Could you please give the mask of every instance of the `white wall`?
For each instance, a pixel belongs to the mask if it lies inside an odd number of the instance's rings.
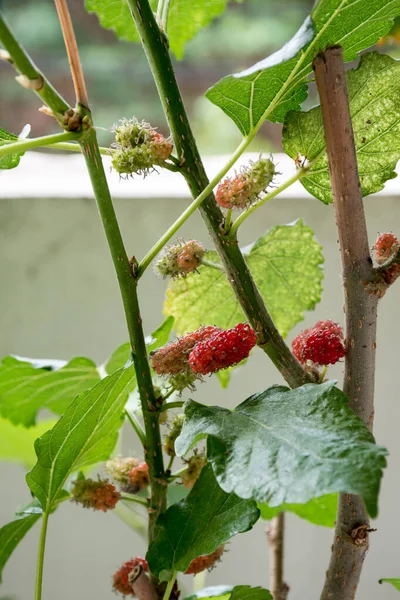
[[[0,202],[0,355],[15,353],[25,356],[67,358],[83,354],[101,362],[119,344],[126,340],[125,326],[115,278],[95,206],[93,200],[40,198],[40,189],[33,183],[33,190],[26,199],[7,199],[4,185]],[[67,504],[51,517],[46,558],[44,600],[112,599],[110,576],[122,562],[145,551],[142,542],[111,514],[98,514]],[[365,600],[396,600],[398,592],[387,585],[378,586],[379,577],[400,577],[400,565],[397,540],[399,534],[398,501],[400,494],[400,443],[398,433],[400,410],[397,378],[400,325],[398,314],[400,284],[396,285],[381,302],[379,328],[375,434],[378,442],[386,445],[390,451],[389,466],[384,478],[380,504],[380,516],[374,525],[379,530],[371,535],[371,550],[366,562],[358,598]],[[267,205],[243,227],[242,242],[247,244],[271,226],[290,222],[299,217],[315,229],[317,237],[324,247],[326,275],[324,297],[315,314],[310,312],[301,328],[311,325],[318,319],[332,318],[343,321],[339,258],[332,208],[307,198],[284,198]],[[318,599],[328,561],[332,532],[306,523],[289,515],[287,538],[287,580],[291,587],[290,600]],[[188,199],[127,199],[116,199],[116,206],[129,252],[140,257],[187,205]],[[239,536],[232,541],[221,565],[208,576],[207,583],[268,585],[268,556],[263,525],[261,521],[252,532]],[[235,374],[229,390],[221,391],[214,379],[200,387],[196,395],[199,401],[234,406],[251,394],[281,380],[262,351],[256,351],[246,367]],[[38,532],[35,528],[15,552],[5,570],[1,595],[12,593],[20,600],[32,599]],[[2,499],[0,509],[0,524],[10,521],[16,506],[30,500],[22,469],[14,465],[0,464]],[[371,242],[379,232],[392,230],[400,234],[400,202],[398,198],[381,196],[365,200]],[[148,333],[161,322],[164,285],[149,269],[143,280],[140,292],[145,329]],[[195,215],[184,227],[183,234],[207,242],[207,235],[199,216]],[[73,169],[58,181],[58,195],[65,196],[66,185],[74,175]],[[136,444],[129,431],[126,451],[134,451]],[[7,175],[7,187],[20,185],[16,176]],[[119,184],[127,190],[135,190],[135,180]],[[190,578],[185,578],[186,591],[190,591]],[[341,368],[329,373],[340,378]]]

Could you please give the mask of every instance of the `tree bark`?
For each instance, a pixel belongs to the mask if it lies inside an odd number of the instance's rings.
[[[371,431],[373,426],[377,304],[379,298],[368,289],[368,284],[373,284],[376,278],[371,259],[351,121],[342,48],[333,46],[315,58],[314,65],[315,75],[320,98],[336,218],[342,265],[347,346],[346,350],[344,382],[343,389],[349,400],[349,405]],[[369,518],[361,498],[350,494],[340,494],[338,512],[331,557],[321,600],[350,600],[355,597],[363,563],[368,547]]]

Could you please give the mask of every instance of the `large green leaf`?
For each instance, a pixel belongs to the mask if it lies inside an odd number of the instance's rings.
[[[379,583],[383,583],[385,582],[389,583],[394,586],[396,590],[400,591],[400,578],[385,578],[379,580]]]
[[[311,13],[293,39],[279,51],[245,71],[222,79],[207,92],[207,97],[222,109],[236,124],[245,136],[266,119],[282,123],[288,111],[298,109],[307,96],[307,78],[312,70],[312,62],[318,51],[323,50],[332,45],[341,45],[344,49],[344,60],[350,61],[356,58],[358,53],[374,44],[391,29],[394,18],[400,15],[400,0],[318,0]]]
[[[292,513],[314,524],[331,528],[334,527],[337,512],[338,498],[337,494],[330,494],[321,497],[312,499],[308,502],[304,504],[283,504],[277,507],[272,507],[267,504],[258,504],[261,514],[261,519],[270,520],[283,511]]]
[[[29,468],[33,467],[36,461],[36,457],[34,449],[34,443],[37,438],[41,436],[55,425],[57,421],[55,419],[43,421],[27,430],[21,425],[13,425],[10,421],[0,418],[0,460],[4,461],[20,463]]]
[[[187,498],[169,508],[157,519],[155,539],[150,545],[146,556],[151,572],[155,575],[164,577],[172,571],[178,571],[185,572],[194,558],[214,552],[219,546],[237,534],[250,530],[259,517],[259,511],[254,501],[240,499],[233,493],[226,493],[219,487],[211,466],[207,465],[203,469],[199,478]]]
[[[400,156],[400,62],[380,53],[370,53],[363,56],[357,69],[348,71],[347,78],[349,97],[354,133],[361,187],[364,196],[381,190],[387,180],[396,177],[395,168]],[[288,114],[283,136],[284,150],[294,159],[301,157],[307,161],[315,161],[305,177],[301,180],[303,185],[312,195],[326,203],[332,202],[332,196],[321,111],[320,106],[308,112],[293,112]]]
[[[95,385],[100,381],[100,375],[94,363],[86,358],[75,358],[61,368],[49,370],[47,365],[43,368],[36,368],[35,363],[9,356],[3,359],[0,365],[0,413],[15,424],[21,423],[26,426],[34,425],[37,412],[41,409],[45,408],[59,414],[63,413],[73,399],[79,394]]]
[[[194,443],[208,435],[208,457],[213,466],[218,482],[226,492],[234,492],[242,498],[253,498],[260,502],[267,502],[273,507],[288,503],[305,503],[315,497],[336,492],[354,493],[363,497],[370,516],[375,517],[377,513],[377,501],[383,468],[386,464],[387,449],[376,445],[372,435],[363,423],[349,408],[346,396],[330,381],[320,385],[308,384],[293,390],[280,386],[275,386],[250,397],[232,411],[218,407],[208,407],[190,400],[185,405],[185,420],[182,432],[174,444],[177,454],[182,456]]]
[[[228,0],[171,0],[168,19],[167,32],[170,46],[176,57],[180,59],[183,55],[186,42],[193,38],[199,31],[224,11]],[[97,14],[101,24],[104,28],[111,29],[122,39],[135,42],[139,42],[139,37],[126,0],[85,0],[86,9]],[[149,0],[155,13],[157,6],[157,0]]]
[[[0,169],[11,169],[17,167],[20,161],[20,157],[25,153],[23,152],[19,152],[14,154],[9,154],[0,158]],[[0,147],[8,143],[6,142],[16,142],[19,138],[15,135],[1,128],[0,129]]]
[[[213,586],[205,588],[196,593],[193,594],[184,600],[197,600],[204,599],[210,600],[217,598],[220,600],[273,600],[269,591],[260,587],[252,587],[248,585],[232,586]]]
[[[274,227],[251,246],[243,250],[245,258],[270,313],[282,335],[286,336],[290,329],[303,319],[305,310],[312,310],[320,299],[323,273],[320,267],[323,261],[320,245],[315,241],[312,230],[300,220],[293,224]],[[179,335],[195,330],[201,325],[211,324],[225,328],[231,327],[245,319],[242,311],[224,273],[216,269],[200,266],[198,270],[200,274],[194,273],[183,279],[171,281],[167,291],[164,312],[175,317],[175,329]],[[218,263],[218,258],[216,252],[209,252],[206,258]]]
[[[127,369],[118,371],[104,379],[93,388],[75,399],[70,405],[55,427],[36,441],[35,448],[38,459],[34,468],[27,476],[27,483],[46,511],[50,510],[70,473],[109,457],[117,441],[118,431],[122,424],[122,411],[131,388],[135,369],[131,366]]]
[[[151,334],[146,340],[147,353],[149,353],[163,346],[167,343],[173,327],[174,321],[174,317],[167,317],[159,327],[154,331]],[[125,366],[131,358],[131,347],[129,342],[123,344],[116,349],[108,360],[105,366],[105,371],[110,374]]]
[[[0,529],[0,583],[2,580],[2,572],[5,565],[12,553],[19,543],[33,526],[39,519],[41,515],[40,513],[36,514],[31,514],[15,520],[7,524]]]

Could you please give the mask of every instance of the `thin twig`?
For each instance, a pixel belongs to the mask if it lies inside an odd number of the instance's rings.
[[[270,551],[270,591],[274,599],[275,600],[286,600],[289,588],[284,581],[284,539],[285,517],[284,511],[275,516],[271,521],[270,525],[267,529],[267,535]]]
[[[368,293],[367,285],[376,279],[370,254],[364,209],[358,173],[356,153],[350,113],[342,48],[334,47],[315,57],[314,66],[317,85],[320,97],[329,165],[342,264],[346,325],[347,352],[345,360],[344,391],[348,397],[350,406],[371,430],[373,423],[377,303],[378,299],[375,295]],[[351,494],[340,494],[339,505],[331,557],[321,600],[353,600],[357,589],[363,563],[368,547],[368,534],[369,520],[362,499]]]
[[[88,109],[88,99],[84,77],[76,40],[69,10],[67,0],[54,0],[56,7],[63,35],[73,80],[77,103]]]

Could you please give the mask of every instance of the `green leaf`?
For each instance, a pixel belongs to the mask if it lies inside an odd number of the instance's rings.
[[[357,69],[348,71],[347,75],[350,109],[352,119],[362,194],[366,196],[382,189],[386,181],[396,177],[395,168],[400,155],[400,62],[388,56],[374,52],[363,56]],[[299,157],[308,161],[315,161],[305,177],[301,179],[303,186],[314,196],[327,204],[332,202],[332,196],[321,111],[319,106],[307,112],[293,112],[288,114],[283,135],[283,146],[288,155],[295,159]]]
[[[379,582],[381,584],[385,582],[392,584],[395,588],[396,590],[400,591],[400,578],[383,578],[385,579],[380,579]]]
[[[105,378],[93,388],[75,399],[70,405],[55,427],[36,441],[35,448],[38,460],[34,468],[27,476],[27,483],[46,511],[51,509],[69,474],[86,466],[109,458],[117,440],[118,431],[122,424],[122,412],[132,385],[135,370],[132,366],[125,370],[121,370]]]
[[[238,586],[214,586],[205,588],[196,593],[193,594],[184,600],[196,600],[205,599],[210,600],[214,598],[218,598],[221,600],[273,600],[269,591],[260,587],[252,587],[248,585],[242,585]]]
[[[243,72],[223,78],[206,93],[209,100],[221,108],[236,124],[243,135],[247,135],[260,125],[265,119],[275,122],[283,122],[286,114],[291,110],[298,110],[307,96],[307,77],[312,71],[312,62],[317,52],[333,45],[341,45],[344,49],[344,61],[354,60],[359,52],[373,45],[391,29],[394,18],[400,14],[400,0],[318,0],[311,13],[297,33],[282,49]]]
[[[10,421],[0,418],[0,460],[4,461],[20,463],[28,468],[32,468],[36,461],[36,457],[34,449],[34,441],[57,423],[55,419],[43,421],[27,430],[22,425],[14,426]]]
[[[203,469],[199,478],[187,498],[169,508],[157,519],[155,539],[150,545],[146,557],[153,575],[158,576],[163,572],[179,571],[185,572],[194,558],[201,555],[207,555],[213,552],[222,544],[237,534],[250,530],[259,517],[259,511],[255,503],[251,500],[242,500],[232,493],[226,493],[219,487],[211,466],[207,465]]]
[[[303,319],[305,310],[312,310],[319,301],[321,296],[323,273],[320,266],[323,262],[321,247],[314,239],[312,230],[300,220],[293,224],[274,227],[251,246],[243,249],[244,256],[271,316],[282,335],[286,336],[290,329]],[[225,328],[229,328],[246,319],[228,282],[225,273],[206,266],[200,266],[198,270],[200,274],[194,273],[185,278],[170,281],[167,291],[164,312],[175,317],[174,327],[179,335],[192,331],[205,324],[210,324]],[[211,261],[219,262],[216,252],[208,252]]]
[[[182,59],[186,42],[193,38],[201,29],[205,27],[215,18],[223,13],[227,4],[227,0],[172,0],[170,5],[167,29],[171,49],[177,58]]]
[[[218,407],[208,407],[190,400],[185,403],[185,420],[181,434],[175,442],[176,453],[181,456],[195,443],[208,435],[208,457],[213,466],[219,484],[227,492],[234,492],[242,498],[253,498],[259,502],[267,502],[273,507],[288,503],[305,503],[315,497],[336,492],[352,493],[362,496],[371,517],[377,516],[377,502],[382,471],[386,464],[387,449],[376,445],[372,435],[360,419],[350,410],[346,396],[330,381],[320,385],[308,384],[293,390],[280,386],[274,386],[258,394],[251,396],[232,411]]]
[[[167,317],[163,322],[146,340],[146,345],[148,353],[152,352],[158,348],[163,346],[167,343],[173,327],[174,321],[174,317]],[[129,363],[131,359],[131,348],[129,342],[122,345],[115,350],[105,365],[105,371],[110,374],[123,367]]]
[[[25,153],[23,152],[18,152],[18,153],[6,155],[7,156],[0,157],[0,169],[11,169],[17,167],[20,161],[20,157]],[[8,141],[14,142],[18,141],[19,137],[1,128],[0,129],[0,146],[6,145]]]
[[[170,46],[178,60],[182,58],[186,42],[193,38],[202,28],[207,26],[213,19],[222,14],[226,6],[228,0],[171,0],[168,16],[167,32]],[[95,12],[104,28],[113,30],[120,39],[135,42],[140,41],[137,31],[126,0],[89,0],[85,0],[85,5],[88,12]],[[157,0],[149,0],[154,12],[157,8]]]
[[[318,498],[314,498],[304,504],[283,504],[277,507],[271,507],[267,504],[258,504],[261,514],[261,519],[270,520],[276,516],[282,511],[294,513],[301,518],[306,520],[316,525],[333,528],[335,523],[337,511],[338,498],[337,494],[329,494]]]
[[[2,580],[2,572],[5,565],[14,550],[27,533],[40,518],[41,514],[33,514],[17,519],[7,524],[0,529],[0,583]]]
[[[61,368],[50,370],[48,366],[41,368],[36,368],[34,363],[8,356],[4,358],[0,364],[0,412],[2,416],[10,420],[15,424],[22,424],[27,427],[33,425],[38,411],[45,408],[59,414],[63,413],[77,395],[90,388],[100,381],[100,375],[94,363],[86,358],[75,358]],[[48,361],[43,361],[47,365]]]

